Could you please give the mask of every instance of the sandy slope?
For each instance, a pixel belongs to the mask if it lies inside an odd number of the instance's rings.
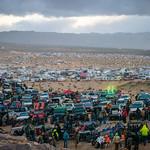
[[[55,82],[37,82],[35,83],[27,82],[27,85],[32,86],[40,90],[46,90],[50,88],[54,89],[52,90],[57,90],[62,91],[66,89],[70,89],[76,91],[81,91],[89,89],[93,90],[106,89],[109,87],[114,87],[118,89],[120,89],[126,92],[133,93],[133,94],[139,92],[140,90],[144,90],[145,91],[150,92],[150,81],[146,80],[148,81],[96,81],[92,80],[94,81],[75,81]]]

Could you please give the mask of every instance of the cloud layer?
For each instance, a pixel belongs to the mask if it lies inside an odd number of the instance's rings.
[[[17,30],[29,30],[51,32],[75,32],[73,33],[98,32],[102,33],[111,32],[150,32],[150,10],[149,8],[150,4],[150,0],[0,0],[0,31]]]
[[[113,32],[145,32],[150,31],[149,27],[150,23],[150,16],[127,15],[123,15],[117,16],[118,15],[110,16],[88,16],[64,17],[46,16],[39,14],[33,14],[21,16],[11,15],[0,14],[0,31],[17,30],[29,30],[51,32],[71,32],[78,33],[83,32],[81,33],[92,32],[98,32],[102,33]]]
[[[150,0],[0,0],[0,13],[9,14],[19,15],[23,15],[31,13],[39,13],[50,16],[76,16],[97,15],[150,15],[150,10],[149,8],[150,4]]]

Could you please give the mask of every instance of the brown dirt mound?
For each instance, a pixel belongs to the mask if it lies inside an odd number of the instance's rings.
[[[54,148],[48,144],[40,144],[33,142],[26,141],[28,140],[23,136],[12,136],[8,134],[1,134],[0,132],[0,150],[53,150]]]

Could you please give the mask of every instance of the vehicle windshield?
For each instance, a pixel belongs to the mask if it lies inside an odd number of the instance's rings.
[[[79,108],[75,108],[74,111],[77,112],[84,112],[85,111],[83,107],[77,107]]]
[[[54,113],[65,113],[65,109],[61,108],[60,109],[56,109],[55,108]]]
[[[34,114],[43,114],[43,112],[41,111],[35,111]]]
[[[83,104],[81,103],[79,104],[75,104],[75,107],[79,107],[77,108],[82,107],[83,107]]]
[[[141,108],[142,106],[142,104],[140,103],[135,103],[133,104],[132,104],[130,108]]]
[[[26,110],[24,107],[22,108],[17,108],[13,111],[18,112],[25,112]]]
[[[116,104],[124,104],[126,102],[122,100],[120,100],[116,102],[118,103]]]
[[[129,96],[125,95],[124,95],[119,98],[129,99]]]
[[[83,103],[91,102],[89,100],[81,100],[82,104]]]
[[[48,97],[49,96],[48,93],[44,93],[40,94],[40,96]]]
[[[32,96],[30,95],[26,95],[21,97],[23,98],[21,99],[32,99]]]
[[[107,100],[106,102],[101,102],[100,105],[104,105],[103,106],[108,104]]]
[[[24,112],[20,113],[20,116],[28,116],[28,113],[27,112]]]
[[[86,104],[85,102],[85,106],[92,106],[92,103],[91,102],[87,102]]]
[[[115,111],[119,111],[119,108],[115,107],[117,108],[113,108],[110,110]]]
[[[56,107],[58,105],[56,104],[48,104],[48,107]]]
[[[72,104],[65,104],[65,106],[70,107],[72,107]]]
[[[32,100],[23,100],[23,103],[28,103],[32,102]]]

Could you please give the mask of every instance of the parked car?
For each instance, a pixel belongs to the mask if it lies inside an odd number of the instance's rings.
[[[51,118],[51,121],[52,123],[57,122],[63,122],[64,121],[64,117],[67,113],[67,111],[66,107],[59,106],[61,107],[57,106],[59,107],[54,108],[53,114]]]
[[[10,118],[14,116],[16,116],[16,117],[20,115],[20,113],[30,112],[29,111],[27,107],[22,107],[18,108],[15,108],[7,110],[9,111],[9,116]]]
[[[59,104],[53,103],[49,103],[46,107],[44,111],[48,116],[53,114],[54,110],[58,105]]]
[[[143,101],[134,101],[130,106],[130,112],[133,112],[137,110],[138,107],[141,111],[145,106]]]
[[[18,121],[19,120],[24,120],[29,119],[30,116],[29,116],[28,112],[22,112],[17,116],[16,120]]]
[[[127,94],[125,94],[119,97],[121,98],[118,99],[123,100],[130,100],[130,96]]]
[[[33,105],[32,100],[33,99],[27,99],[22,101],[22,106],[27,107],[31,107]]]
[[[2,114],[6,112],[7,112],[7,107],[5,105],[1,104],[0,105],[0,113],[2,113]]]
[[[150,94],[145,92],[140,92],[142,93],[139,93],[137,97],[137,101],[143,101],[146,106],[150,106]]]
[[[85,108],[83,107],[78,107],[74,106],[76,107],[73,109],[72,118],[73,116],[74,120],[84,120],[87,115],[87,112]]]
[[[41,93],[40,93],[39,97],[41,98],[39,99],[46,101],[44,102],[49,102],[49,93],[47,92],[43,92]]]
[[[74,103],[63,103],[63,104],[66,108],[68,112],[72,112],[74,108]]]
[[[62,97],[54,97],[51,99],[52,103],[57,103],[60,104],[58,103],[62,104],[63,102],[63,101]]]
[[[89,101],[89,102],[84,103],[84,106],[88,112],[93,110],[93,103]]]
[[[98,104],[93,107],[96,109],[102,110],[109,104],[111,104],[111,101],[107,100],[103,101],[102,101],[98,103]]]
[[[128,100],[120,98],[119,98],[116,103],[120,108],[121,108],[127,105]]]
[[[117,105],[112,105],[112,107],[109,115],[109,119],[112,121],[117,121],[115,120],[119,121],[120,119],[119,106]]]

